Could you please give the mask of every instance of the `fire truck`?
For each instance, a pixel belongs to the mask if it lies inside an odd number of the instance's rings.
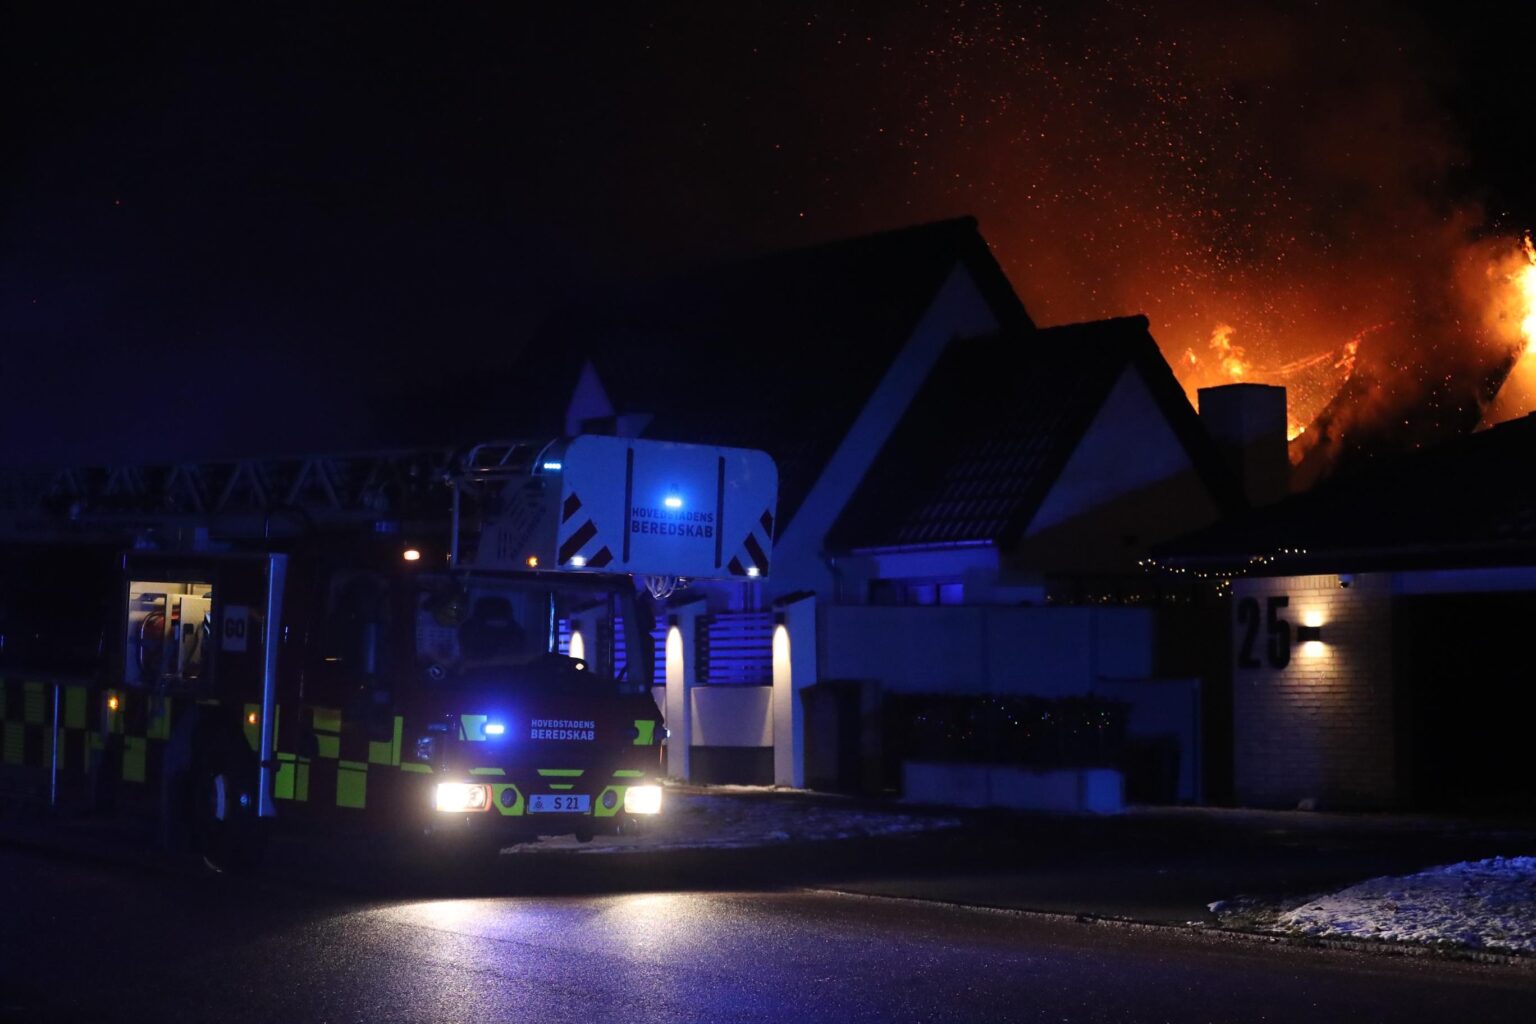
[[[652,694],[657,604],[690,580],[753,581],[770,568],[777,482],[773,461],[762,452],[606,436],[287,459],[5,474],[0,485],[0,793],[46,803],[60,814],[120,813],[158,822],[164,841],[194,848],[216,867],[251,867],[275,822],[431,836],[469,836],[495,846],[542,836],[612,834],[661,811],[665,727]]]

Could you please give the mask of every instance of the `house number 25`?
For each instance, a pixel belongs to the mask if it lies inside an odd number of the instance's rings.
[[[1290,663],[1292,628],[1289,622],[1280,617],[1280,611],[1288,606],[1289,600],[1287,596],[1271,596],[1266,598],[1262,619],[1264,635],[1264,656],[1269,666],[1275,669],[1283,669]],[[1256,650],[1261,624],[1260,604],[1258,598],[1249,597],[1239,600],[1237,607],[1237,619],[1239,631],[1238,667],[1244,669],[1260,668],[1262,664]]]

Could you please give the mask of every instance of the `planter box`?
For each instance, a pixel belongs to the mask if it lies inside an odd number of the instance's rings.
[[[1124,809],[1124,781],[1120,770],[1107,768],[1033,769],[1019,766],[936,763],[907,761],[903,763],[903,798],[909,802],[965,807],[994,807],[1065,812],[1116,813]]]

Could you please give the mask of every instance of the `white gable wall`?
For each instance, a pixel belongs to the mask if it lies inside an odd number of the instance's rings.
[[[1125,495],[1165,480],[1195,472],[1191,460],[1156,403],[1137,369],[1127,366],[1031,522],[1025,536],[1031,536]]]
[[[1220,512],[1187,453],[1138,370],[1129,366],[1117,381],[1028,526],[1018,559],[1020,565],[1054,568],[1110,569],[1120,567],[1150,544],[1214,523]],[[1051,565],[1053,558],[1063,559],[1063,565]]]
[[[880,450],[914,398],[947,344],[958,338],[975,337],[996,332],[1001,325],[965,266],[957,266],[940,290],[867,402],[776,544],[767,588],[772,595],[811,590],[827,596],[833,592],[833,575],[823,558],[825,537],[863,479]],[[826,387],[839,387],[839,381],[826,381]],[[806,367],[806,373],[815,373],[815,367]]]

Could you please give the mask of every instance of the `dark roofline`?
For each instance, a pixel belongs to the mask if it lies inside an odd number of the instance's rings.
[[[1188,455],[1195,470],[1225,516],[1247,508],[1241,489],[1178,383],[1151,334],[1149,318],[1140,314],[1038,329],[1037,340],[1044,341],[1104,329],[1108,324],[1122,329],[1130,347],[1129,366],[1137,370],[1163,417]],[[1107,388],[1097,404],[1084,410],[1084,418],[1073,426],[1079,442],[1059,451],[1013,522],[999,539],[1000,546],[1010,548],[1020,542],[1045,498],[1055,487],[1086,432],[1102,410],[1118,378],[1107,381]]]
[[[913,288],[909,281],[897,303],[884,294],[873,300],[896,309],[911,305],[911,320],[904,320],[898,343],[879,375],[873,379],[849,422],[832,431],[839,445],[892,362],[901,357],[916,325],[926,316],[948,281],[963,268],[996,322],[998,332],[1015,334],[1035,331],[1035,325],[980,230],[977,217],[966,215],[756,254],[662,277],[658,283],[676,285],[698,282],[707,289],[715,282],[758,276],[772,278],[801,264],[878,270],[896,254],[895,266],[921,268],[922,288]],[[837,449],[836,443],[817,461],[807,461],[809,475],[799,481],[798,494],[781,488],[780,530],[792,527],[803,500],[825,471]],[[596,363],[597,372],[617,412],[648,411],[612,379],[600,358]],[[771,447],[759,439],[759,447]]]
[[[999,316],[1001,332],[1015,332],[1037,329],[1035,324],[980,231],[977,219],[973,215],[937,223],[952,226],[961,236],[960,256],[988,304]]]
[[[832,252],[842,248],[879,248],[890,242],[918,235],[947,236],[959,260],[971,273],[989,307],[999,314],[999,333],[1020,330],[1034,330],[1036,326],[993,253],[980,229],[978,218],[972,214],[957,217],[903,226],[866,234],[844,237],[787,249],[776,250],[709,265],[707,272],[729,272],[761,262],[800,259],[813,254]]]
[[[1134,372],[1189,462],[1191,470],[1223,514],[1245,506],[1238,485],[1151,337],[1146,316],[1129,316],[1020,332],[1002,332],[969,343],[1001,346],[1019,354],[1037,381],[1058,383],[1071,389],[1073,399],[1053,412],[1048,426],[1042,424],[1028,429],[1048,429],[1054,443],[1038,448],[1038,458],[1027,474],[1013,477],[1016,487],[1004,500],[1008,508],[986,516],[992,520],[980,537],[974,523],[963,539],[935,539],[932,528],[914,529],[906,543],[891,543],[897,534],[880,532],[887,527],[856,526],[870,516],[869,503],[884,504],[867,493],[873,482],[867,478],[827,536],[828,547],[844,552],[876,553],[946,549],[961,543],[1012,549],[1020,543],[1044,501],[1055,487],[1116,386],[1128,371]],[[882,448],[871,470],[883,490],[892,488],[889,447],[910,432],[909,419],[920,406],[931,417],[929,382]],[[1071,380],[1054,381],[1052,374],[1072,373]],[[1078,356],[1089,359],[1086,365],[1077,366]],[[940,490],[951,485],[934,483]]]

